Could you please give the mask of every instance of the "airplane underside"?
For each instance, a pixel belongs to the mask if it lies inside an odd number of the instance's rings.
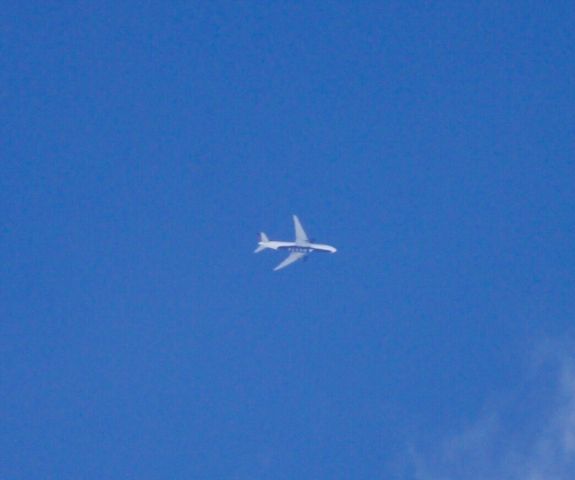
[[[260,240],[254,253],[258,253],[266,249],[281,250],[286,250],[291,253],[273,270],[276,271],[282,269],[299,260],[304,259],[310,254],[316,251],[334,253],[338,250],[331,245],[321,244],[317,244],[310,241],[301,224],[297,216],[293,215],[295,234],[295,242],[270,241],[265,233],[260,233]]]

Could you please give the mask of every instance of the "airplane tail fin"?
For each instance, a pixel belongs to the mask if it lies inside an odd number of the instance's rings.
[[[261,243],[270,241],[269,240],[269,239],[265,233],[261,232],[260,235],[260,243],[254,252],[254,253],[258,253],[262,251],[267,248],[266,246],[262,245],[261,244]]]

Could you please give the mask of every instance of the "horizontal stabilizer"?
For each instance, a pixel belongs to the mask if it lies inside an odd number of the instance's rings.
[[[264,250],[268,247],[262,244],[269,242],[269,238],[267,236],[264,232],[261,232],[260,235],[260,239],[259,244],[254,253],[258,253]]]

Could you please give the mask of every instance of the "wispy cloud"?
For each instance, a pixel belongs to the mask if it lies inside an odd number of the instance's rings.
[[[521,395],[482,415],[467,428],[455,435],[440,440],[437,446],[425,449],[412,449],[412,457],[415,480],[480,480],[572,480],[575,476],[575,349],[554,341],[538,349],[536,357],[536,367],[531,374]]]

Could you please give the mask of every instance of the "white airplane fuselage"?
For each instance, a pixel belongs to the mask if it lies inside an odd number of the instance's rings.
[[[293,215],[295,235],[295,241],[291,242],[270,240],[264,232],[260,233],[260,240],[254,253],[258,253],[266,249],[279,250],[287,250],[289,254],[273,271],[280,270],[298,261],[303,259],[313,252],[323,252],[334,253],[338,250],[330,245],[316,243],[312,242],[304,230],[297,216]]]
[[[334,247],[326,244],[310,243],[284,242],[285,241],[261,241],[257,243],[261,247],[276,250],[286,250],[292,252],[297,252],[309,254],[315,251],[333,253],[334,253],[338,250]]]

